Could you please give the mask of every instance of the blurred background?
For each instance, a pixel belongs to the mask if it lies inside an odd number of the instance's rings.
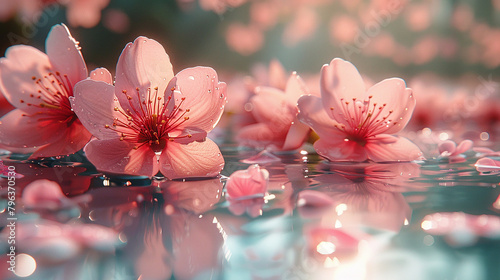
[[[81,42],[82,52],[89,66],[103,66],[113,70],[123,46],[140,35],[151,37],[162,43],[171,57],[176,72],[188,66],[209,65],[220,71],[235,71],[248,72],[255,63],[278,59],[287,70],[303,73],[319,73],[320,66],[337,56],[351,61],[364,73],[375,76],[393,74],[407,78],[427,71],[454,78],[471,73],[482,75],[498,74],[500,62],[500,0],[472,1],[440,0],[292,0],[144,0],[2,0],[0,7],[0,51],[3,55],[7,47],[16,44],[29,44],[43,49],[44,40],[52,25],[66,22],[75,38]]]
[[[175,72],[197,65],[210,66],[216,69],[222,80],[229,84],[228,98],[230,103],[237,99],[244,102],[227,106],[226,111],[239,111],[233,108],[242,107],[248,95],[241,94],[242,83],[236,77],[252,75],[261,86],[269,75],[268,64],[274,60],[279,61],[285,74],[294,71],[307,78],[311,93],[319,92],[318,78],[320,67],[337,56],[351,61],[366,78],[367,85],[394,76],[403,78],[416,91],[418,103],[411,125],[418,131],[425,128],[461,130],[465,124],[480,128],[468,136],[466,130],[460,133],[476,141],[498,134],[500,88],[497,83],[500,70],[500,0],[472,0],[250,0],[94,0],[0,0],[0,53],[4,54],[9,45],[28,44],[43,50],[46,36],[54,24],[65,23],[79,42],[89,69],[106,66],[113,74],[120,53],[126,43],[141,35],[155,39],[163,45],[170,56]]]

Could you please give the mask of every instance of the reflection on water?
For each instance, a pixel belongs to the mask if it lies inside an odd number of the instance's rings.
[[[16,177],[17,252],[17,266],[15,275],[7,270],[9,223],[7,219],[7,193],[2,189],[0,205],[2,234],[1,279],[115,279],[410,279],[494,279],[499,275],[500,243],[499,176],[495,173],[479,173],[475,167],[476,158],[466,158],[460,162],[439,159],[416,163],[375,164],[371,163],[326,163],[315,154],[306,152],[268,155],[224,145],[222,150],[227,162],[222,177],[204,180],[170,181],[99,173],[85,162],[74,158],[65,158],[33,163],[22,158],[3,156],[4,166],[14,166],[21,176]],[[246,210],[235,212],[227,198],[224,184],[234,171],[247,169],[250,164],[258,163],[270,173],[266,196],[248,202]],[[55,182],[40,181],[40,185],[27,185],[38,178]],[[1,177],[2,184],[8,179]]]

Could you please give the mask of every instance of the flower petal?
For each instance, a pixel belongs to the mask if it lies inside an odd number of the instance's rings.
[[[121,137],[119,133],[105,126],[111,127],[116,120],[126,123],[128,122],[124,115],[114,109],[123,110],[120,105],[115,96],[115,88],[111,85],[104,82],[87,79],[78,83],[77,84],[74,89],[74,97],[71,101],[73,110],[83,125],[96,137],[102,140]]]
[[[468,151],[469,150],[473,147],[473,143],[472,141],[467,139],[468,140],[462,140],[464,141],[460,142],[456,149],[456,154],[461,154]]]
[[[183,116],[189,118],[178,128],[181,129],[188,127],[195,127],[210,132],[217,124],[223,112],[226,101],[226,83],[219,82],[217,74],[214,69],[207,67],[195,67],[185,69],[178,73],[169,86],[175,87],[174,96],[176,105],[187,113]],[[164,97],[167,98],[168,94]]]
[[[156,156],[152,150],[146,144],[138,149],[133,149],[134,145],[125,141],[120,141],[117,139],[110,139],[108,140],[92,140],[85,146],[84,150],[89,161],[96,166],[98,170],[106,172],[135,175],[154,176],[158,171],[158,162]]]
[[[33,153],[30,157],[30,159],[63,155],[67,155],[72,154],[80,150],[91,140],[92,134],[88,130],[84,128],[82,124],[77,120],[71,126],[66,128],[60,139],[57,140],[40,148]]]
[[[46,44],[46,52],[55,71],[59,71],[62,75],[66,73],[73,87],[77,82],[87,78],[88,73],[86,65],[77,42],[71,35],[68,28],[63,24],[53,26],[47,37]]]
[[[450,140],[445,140],[447,141],[441,142],[438,146],[439,154],[442,156],[449,156],[455,153],[456,149],[456,144],[455,142]]]
[[[251,165],[248,169],[244,170],[240,170],[236,171],[231,175],[226,183],[226,190],[229,197],[233,199],[245,199],[252,198],[258,196],[263,197],[267,190],[269,173],[265,169],[261,169],[256,163],[255,165]]]
[[[305,124],[312,128],[321,138],[328,138],[333,136],[331,135],[336,135],[335,137],[339,137],[345,138],[345,134],[335,127],[339,124],[332,119],[327,113],[324,108],[322,99],[318,97],[310,95],[306,95],[301,97],[298,101],[299,115],[298,113],[297,117],[300,121]]]
[[[121,54],[118,61],[116,71],[116,80],[115,84],[116,90],[116,94],[123,108],[133,110],[130,104],[134,104],[138,109],[143,99],[152,100],[159,97],[155,95],[155,87],[158,87],[158,95],[163,96],[168,84],[173,77],[173,72],[169,57],[162,46],[157,41],[140,36],[132,43],[127,44]],[[136,88],[139,89],[140,101]],[[127,96],[133,98],[128,101]],[[126,94],[122,93],[125,89]]]
[[[297,100],[301,97],[300,96],[309,94],[309,91],[305,83],[299,75],[295,72],[293,72],[290,76],[287,82],[285,91],[286,93],[286,97],[292,105],[296,105]]]
[[[353,141],[347,141],[343,138],[321,138],[313,144],[316,151],[319,155],[324,157],[331,161],[355,161],[359,162],[367,160],[367,154],[364,148],[355,142]]]
[[[365,147],[366,153],[368,154],[368,158],[376,162],[406,161],[418,160],[423,159],[423,154],[419,148],[413,143],[409,140],[405,138],[396,136],[386,135],[385,134],[369,139]]]
[[[367,92],[367,96],[372,96],[371,103],[380,106],[386,105],[376,119],[383,121],[382,118],[390,114],[386,121],[390,120],[391,122],[386,130],[381,130],[380,133],[391,134],[398,132],[404,128],[410,119],[416,104],[412,90],[406,87],[404,80],[397,78],[393,78],[389,79],[386,79],[372,86]]]
[[[354,98],[364,100],[366,96],[366,92],[365,85],[361,76],[355,66],[349,62],[339,58],[336,58],[331,61],[329,65],[324,65],[321,70],[321,76],[320,80],[321,94],[325,111],[334,119],[338,122],[343,123],[346,121],[344,116],[348,114],[344,110],[343,102],[350,101]],[[349,115],[354,115],[352,111]]]
[[[96,81],[102,81],[107,83],[111,85],[113,84],[113,78],[110,72],[105,68],[97,68],[94,70],[90,72],[89,78]]]
[[[217,145],[211,140],[207,138],[204,142],[194,142],[187,144],[182,144],[174,142],[168,142],[167,146],[163,151],[160,158],[160,170],[162,174],[171,179],[194,177],[213,177],[218,175],[224,166],[224,160]]]
[[[302,123],[297,120],[295,120],[288,131],[287,136],[286,134],[285,142],[281,148],[281,150],[294,150],[300,148],[305,141],[309,133],[310,129],[308,126]]]
[[[256,90],[256,94],[250,100],[253,106],[252,113],[258,122],[267,124],[271,127],[278,131],[284,130],[288,130],[298,112],[298,110],[295,105],[296,101],[290,102],[285,94],[280,90],[268,87],[261,87]]]
[[[8,146],[20,148],[40,146],[50,143],[62,138],[62,132],[67,128],[65,123],[50,121],[41,122],[37,120],[37,116],[26,116],[30,114],[18,109],[17,109],[10,112],[0,119],[0,143]]]
[[[37,93],[40,88],[31,77],[41,78],[46,75],[51,66],[47,55],[36,49],[30,46],[16,45],[7,49],[5,57],[0,59],[0,77],[1,91],[12,105],[28,112],[34,112],[41,109],[26,104],[37,104],[41,101],[37,97],[40,95],[44,96],[45,92]],[[32,97],[29,94],[37,94]]]
[[[237,140],[240,144],[252,147],[259,148],[265,148],[272,145],[278,147],[282,147],[285,141],[287,132],[286,130],[281,130],[279,131],[270,126],[266,123],[258,123],[256,124],[249,125],[240,129],[236,137]]]

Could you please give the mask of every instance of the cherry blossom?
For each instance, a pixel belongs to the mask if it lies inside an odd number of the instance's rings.
[[[18,45],[9,48],[6,53],[6,57],[0,59],[0,90],[11,104],[17,108],[0,119],[0,144],[14,148],[37,148],[30,158],[48,157],[71,154],[77,152],[90,140],[91,134],[84,128],[71,108],[69,97],[73,96],[73,88],[76,83],[87,78],[87,68],[77,43],[65,25],[55,25],[51,30],[46,41],[46,54],[30,46]]]
[[[328,65],[324,65],[321,71],[321,98],[313,96],[304,96],[299,99],[298,104],[300,112],[297,119],[310,126],[321,138],[314,143],[315,150],[322,156],[332,161],[361,161],[370,160],[378,162],[399,161],[407,161],[422,159],[422,153],[417,146],[405,138],[391,135],[398,132],[404,128],[409,120],[415,106],[415,101],[411,89],[406,88],[404,81],[398,78],[385,79],[365,91],[365,85],[357,69],[349,62],[336,58]]]
[[[309,93],[302,79],[295,72],[291,74],[288,80],[285,91],[270,87],[258,87],[256,90],[256,95],[251,98],[252,112],[258,123],[249,125],[241,129],[237,136],[238,141],[244,145],[260,148],[268,148],[272,150],[293,150],[299,148],[304,142],[306,137],[309,132],[309,128],[297,120],[297,111],[296,103],[300,96]]]
[[[217,74],[211,67],[196,67],[183,70],[174,77],[169,57],[161,45],[154,40],[139,36],[133,43],[127,44],[119,58],[117,65],[115,86],[111,85],[109,72],[104,69],[97,71],[102,77],[99,81],[88,79],[78,84],[75,89],[75,96],[72,102],[73,109],[82,121],[83,125],[97,138],[88,143],[84,150],[88,159],[101,171],[126,174],[153,176],[159,171],[169,179],[192,177],[212,177],[218,175],[224,164],[224,160],[217,145],[205,136],[217,125],[222,114],[226,100],[226,84],[218,81]]]

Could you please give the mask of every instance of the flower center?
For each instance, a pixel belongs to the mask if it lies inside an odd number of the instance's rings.
[[[58,72],[49,72],[42,77],[33,76],[32,80],[36,85],[38,89],[36,93],[32,93],[25,99],[20,99],[20,103],[25,103],[27,106],[39,108],[39,111],[29,115],[24,113],[23,116],[32,117],[37,115],[40,116],[37,120],[42,122],[45,121],[56,121],[66,123],[68,127],[75,121],[77,120],[77,117],[71,109],[71,105],[68,97],[73,96],[73,89],[67,75],[66,74],[62,75]]]
[[[346,141],[354,141],[362,146],[366,145],[366,141],[369,137],[373,137],[387,130],[391,124],[396,126],[397,122],[393,122],[389,117],[393,114],[393,110],[387,110],[386,108],[387,104],[378,105],[377,103],[371,103],[372,96],[369,96],[367,100],[357,100],[357,98],[353,98],[351,102],[343,100],[344,98],[340,99],[342,107],[340,115],[344,117],[344,123],[334,126],[338,129],[347,134]],[[330,110],[335,110],[332,106]]]
[[[191,110],[181,108],[186,98],[181,98],[179,104],[175,105],[171,104],[175,88],[172,88],[169,96],[165,99],[159,96],[158,87],[154,87],[152,91],[150,87],[147,90],[146,99],[141,99],[140,89],[136,87],[136,94],[139,102],[132,102],[132,98],[125,89],[121,92],[126,96],[131,109],[125,109],[117,107],[113,109],[125,117],[126,121],[116,118],[111,125],[105,125],[105,128],[117,131],[120,135],[119,141],[127,141],[135,144],[134,150],[148,144],[155,153],[160,153],[167,145],[168,141],[173,141],[176,139],[193,137],[189,134],[174,137],[168,134],[190,118],[186,116]]]

